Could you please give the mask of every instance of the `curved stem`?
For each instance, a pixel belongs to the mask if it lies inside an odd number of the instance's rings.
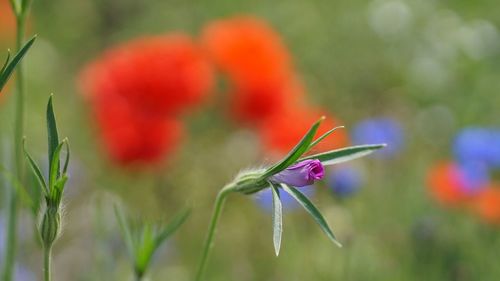
[[[22,62],[20,62],[17,67],[17,77],[16,81],[17,91],[15,98],[14,145],[15,150],[14,155],[14,160],[16,175],[21,182],[24,174],[23,167],[22,142],[24,127],[24,80]],[[17,191],[13,188],[11,188],[9,199],[8,227],[4,269],[2,280],[7,281],[12,280],[17,243],[17,230],[18,196]],[[17,25],[16,48],[18,52],[22,47],[24,38],[25,22],[25,15],[21,15],[17,17]]]
[[[197,281],[201,281],[205,270],[208,259],[209,254],[214,244],[213,240],[215,235],[217,224],[221,214],[225,200],[228,194],[233,191],[234,185],[228,185],[222,189],[218,194],[216,198],[214,209],[208,231],[207,235],[203,249],[201,258],[199,262],[195,279]]]
[[[51,248],[44,248],[44,281],[50,281],[51,279]]]

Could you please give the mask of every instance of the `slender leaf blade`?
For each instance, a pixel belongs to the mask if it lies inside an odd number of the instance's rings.
[[[272,184],[271,187],[273,198],[273,214],[272,218],[273,222],[273,243],[275,251],[276,256],[279,256],[281,245],[283,228],[282,219],[282,205],[279,190],[276,185]]]
[[[309,199],[299,191],[295,188],[284,184],[282,184],[283,189],[293,197],[313,218],[330,240],[338,246],[343,247],[338,241],[321,213]]]
[[[52,103],[53,95],[51,95],[48,102],[47,106],[46,115],[47,128],[48,138],[48,146],[49,158],[50,172],[51,176],[55,171],[56,176],[59,177],[60,173],[59,161],[59,157],[55,157],[55,152],[58,146],[60,145],[59,140],[56,121]],[[57,158],[57,165],[53,165],[53,158]],[[54,171],[51,169],[55,168],[58,170]]]
[[[191,208],[186,208],[178,213],[168,224],[167,226],[162,229],[155,239],[156,247],[159,247],[165,240],[167,238],[182,226],[189,216],[191,212]]]
[[[309,150],[311,149],[318,144],[327,137],[334,132],[339,129],[344,128],[346,128],[343,126],[339,126],[331,129],[311,143],[308,149]]]
[[[49,179],[49,190],[50,188],[52,193],[53,192],[57,190],[53,189],[52,191],[52,188],[57,180],[60,176],[59,169],[60,171],[60,163],[59,159],[61,151],[63,147],[67,140],[65,139],[55,148],[53,157],[51,162],[50,165],[49,172],[50,170]]]
[[[64,174],[68,173],[67,172],[70,158],[70,152],[69,141],[67,141],[65,142],[66,146],[66,155],[64,165],[62,172]]]
[[[13,58],[5,68],[0,75],[0,91],[1,91],[14,71],[16,67],[27,52],[30,49],[34,42],[36,38],[36,36],[34,36],[25,44]]]
[[[145,273],[148,267],[152,257],[156,249],[155,239],[154,235],[153,228],[150,224],[145,224],[142,229],[140,238],[139,243],[137,246],[135,261],[135,269],[141,276]]]
[[[0,71],[0,75],[2,75],[6,68],[10,60],[10,50],[8,50],[7,55],[5,62]]]
[[[132,234],[130,227],[121,210],[118,206],[114,205],[114,209],[115,215],[120,227],[121,233],[125,243],[129,256],[133,259],[135,259],[135,255],[134,242]]]
[[[271,176],[282,171],[295,162],[306,152],[314,138],[315,135],[321,123],[325,118],[323,117],[315,123],[312,126],[297,145],[293,148],[285,158],[275,165],[270,168],[264,173],[263,177],[266,178]]]
[[[49,190],[47,186],[46,182],[41,171],[41,170],[38,165],[31,156],[26,149],[26,148],[23,142],[23,147],[24,153],[28,161],[30,167],[33,172],[34,175],[43,191],[44,191],[45,195],[49,195]]]
[[[337,164],[348,161],[368,155],[379,149],[380,149],[386,146],[385,144],[377,144],[373,145],[367,145],[353,146],[345,148],[339,149],[317,154],[304,157],[299,160],[300,161],[311,159],[317,159],[321,161],[324,166]]]

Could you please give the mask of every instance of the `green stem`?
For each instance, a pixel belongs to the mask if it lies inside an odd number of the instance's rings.
[[[44,281],[50,281],[51,279],[51,247],[47,248],[44,248]]]
[[[22,142],[24,127],[24,79],[22,63],[21,61],[17,67],[17,77],[16,81],[17,91],[15,98],[14,145],[15,149],[14,156],[15,169],[18,180],[22,181],[24,172],[23,165]],[[2,281],[11,281],[13,276],[13,272],[16,253],[17,241],[17,228],[18,206],[18,195],[15,188],[11,188],[9,199],[8,227],[4,269]],[[16,50],[19,51],[22,47],[24,38],[25,22],[25,16],[20,14],[17,18]]]
[[[203,250],[202,254],[201,259],[198,266],[195,281],[201,281],[205,270],[208,259],[209,254],[214,244],[213,240],[215,235],[217,224],[221,214],[225,200],[228,194],[233,191],[235,185],[228,185],[222,189],[218,194],[216,199],[213,213],[209,227]]]

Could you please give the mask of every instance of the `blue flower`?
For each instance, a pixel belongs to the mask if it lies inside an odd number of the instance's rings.
[[[475,194],[487,186],[490,181],[489,168],[484,164],[480,162],[467,161],[469,162],[459,163],[458,162],[457,167],[460,173],[460,186],[463,191],[468,194]]]
[[[500,168],[500,130],[497,130],[479,127],[470,127],[462,130],[458,133],[454,141],[453,148],[454,155],[459,163],[474,162],[483,163],[492,168]]]
[[[266,211],[271,212],[273,211],[272,192],[270,188],[266,188],[255,195],[254,199],[255,199],[256,203]],[[286,192],[280,189],[280,196],[284,212],[285,211],[290,211],[295,209],[300,206],[293,197]],[[300,191],[309,198],[313,196],[315,192],[315,188],[312,184],[311,186],[306,186],[301,188]]]
[[[375,156],[382,158],[389,158],[395,156],[402,150],[404,143],[404,134],[403,129],[399,122],[393,119],[387,118],[375,118],[361,121],[353,129],[351,138],[354,144],[359,145],[367,143],[385,143],[389,145],[382,150],[376,152]]]
[[[342,197],[347,197],[352,195],[360,189],[363,184],[364,180],[364,176],[362,172],[359,168],[349,165],[340,165],[332,169],[331,173],[328,177],[328,184],[331,189],[337,196]]]

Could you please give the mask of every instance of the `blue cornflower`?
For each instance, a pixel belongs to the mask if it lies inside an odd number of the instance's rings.
[[[394,156],[402,150],[404,143],[404,132],[402,127],[398,121],[390,118],[374,118],[372,119],[367,119],[360,122],[354,127],[351,137],[354,144],[359,145],[367,142],[382,143],[386,143],[387,147],[383,150],[377,152],[374,154],[381,158],[389,158]]]
[[[459,163],[474,162],[484,163],[486,165],[491,168],[500,168],[500,130],[498,130],[480,127],[470,127],[462,130],[458,133],[454,141],[453,148],[454,156]]]
[[[364,181],[364,176],[361,170],[357,167],[349,165],[341,165],[332,169],[327,182],[334,194],[340,197],[347,197],[352,195],[358,191],[361,187]]]

